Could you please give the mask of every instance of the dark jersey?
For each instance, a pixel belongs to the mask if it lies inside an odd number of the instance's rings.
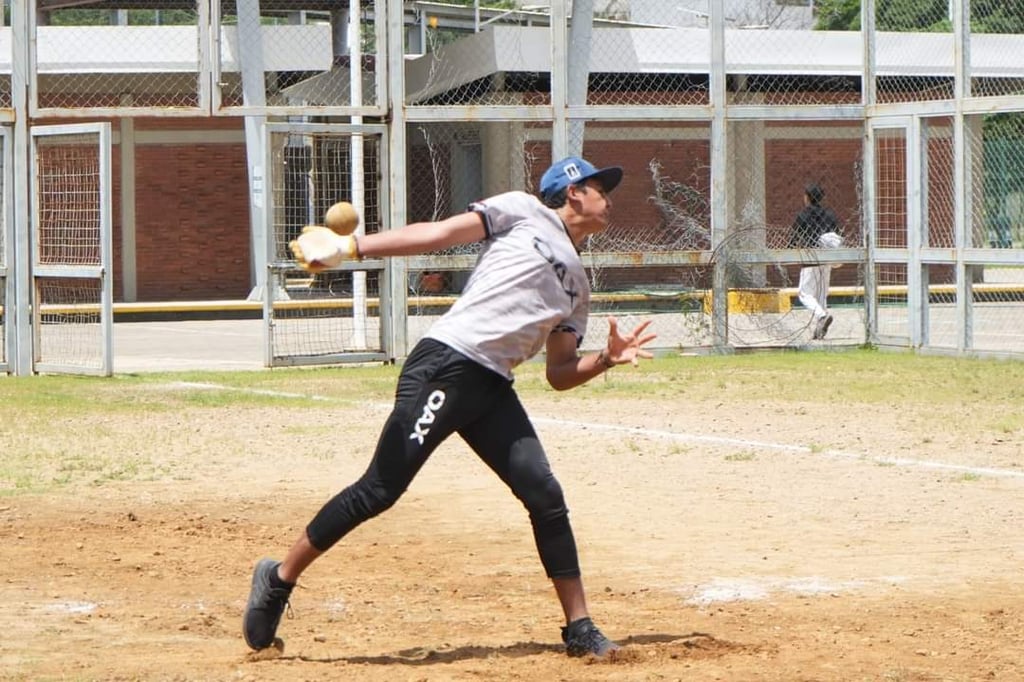
[[[793,225],[789,248],[814,248],[820,246],[819,239],[825,233],[838,231],[838,222],[836,216],[832,210],[816,204],[812,204],[804,207],[796,217]]]

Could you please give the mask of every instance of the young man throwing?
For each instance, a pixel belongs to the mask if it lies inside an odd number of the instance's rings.
[[[528,511],[540,560],[553,585],[565,616],[562,638],[569,656],[606,655],[618,648],[590,619],[566,502],[535,431],[513,388],[512,369],[546,349],[546,379],[556,391],[574,388],[618,365],[653,357],[645,347],[656,335],[645,333],[649,320],[624,335],[611,317],[606,345],[599,352],[582,355],[577,350],[586,333],[590,288],[578,249],[588,236],[606,229],[611,205],[609,194],[623,178],[620,167],[598,169],[582,158],[570,157],[553,164],[540,179],[540,199],[523,192],[509,192],[473,203],[466,212],[437,222],[415,223],[396,230],[361,236],[340,236],[323,227],[306,230],[290,247],[299,264],[313,272],[336,266],[348,259],[419,254],[482,240],[485,244],[461,296],[408,355],[399,378],[394,409],[385,423],[367,472],[321,507],[281,562],[265,559],[257,562],[242,627],[247,645],[257,650],[271,646],[295,582],[307,567],[357,526],[394,505],[434,450],[456,432],[505,483]]]

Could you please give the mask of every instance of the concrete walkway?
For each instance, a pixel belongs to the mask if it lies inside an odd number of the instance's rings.
[[[148,322],[122,322],[114,324],[114,352],[113,371],[118,374],[144,372],[200,370],[264,370],[262,320],[248,320],[199,320]]]

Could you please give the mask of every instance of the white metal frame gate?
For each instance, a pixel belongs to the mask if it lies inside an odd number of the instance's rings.
[[[111,135],[109,123],[31,127],[31,221],[33,370],[37,372],[84,374],[108,376],[112,375],[112,321],[113,317],[112,268]]]
[[[868,237],[868,262],[865,277],[869,307],[869,340],[884,345],[919,347],[922,343],[922,313],[926,310],[927,292],[923,290],[921,264],[920,138],[918,121],[910,117],[893,117],[869,120],[867,127],[869,149],[864,158],[872,166],[865,178],[865,187],[868,197],[865,219]],[[905,267],[906,271],[903,284],[890,287],[881,273]],[[884,306],[889,287],[893,290],[895,299],[905,295],[905,306]]]
[[[13,313],[15,309],[16,281],[13,266],[15,249],[15,239],[13,201],[13,149],[12,144],[13,132],[9,126],[0,126],[0,206],[0,329],[0,372],[10,372],[12,368],[12,356],[17,346],[16,326]]]
[[[300,270],[287,249],[303,224],[323,224],[325,207],[338,200],[350,200],[362,216],[357,233],[385,230],[390,214],[388,129],[385,125],[268,123],[264,126],[265,152],[265,189],[257,194],[256,203],[261,202],[266,233],[267,275],[264,290],[264,364],[269,367],[387,361],[393,358],[394,321],[390,295],[391,269],[383,259],[355,261],[314,277]]]

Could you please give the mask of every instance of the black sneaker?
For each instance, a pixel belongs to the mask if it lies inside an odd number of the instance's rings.
[[[833,317],[829,314],[822,319],[820,323],[820,330],[818,335],[818,339],[824,339],[833,321]]]
[[[607,638],[602,633],[588,616],[571,622],[568,626],[562,628],[562,639],[566,646],[566,653],[573,657],[579,657],[591,654],[599,657],[603,657],[619,649],[619,646]]]
[[[280,563],[269,559],[262,559],[257,563],[253,573],[251,590],[243,619],[243,632],[246,643],[254,650],[260,650],[271,646],[274,642],[275,636],[281,617],[288,605],[292,587],[274,587],[271,583],[271,576],[275,574]]]

